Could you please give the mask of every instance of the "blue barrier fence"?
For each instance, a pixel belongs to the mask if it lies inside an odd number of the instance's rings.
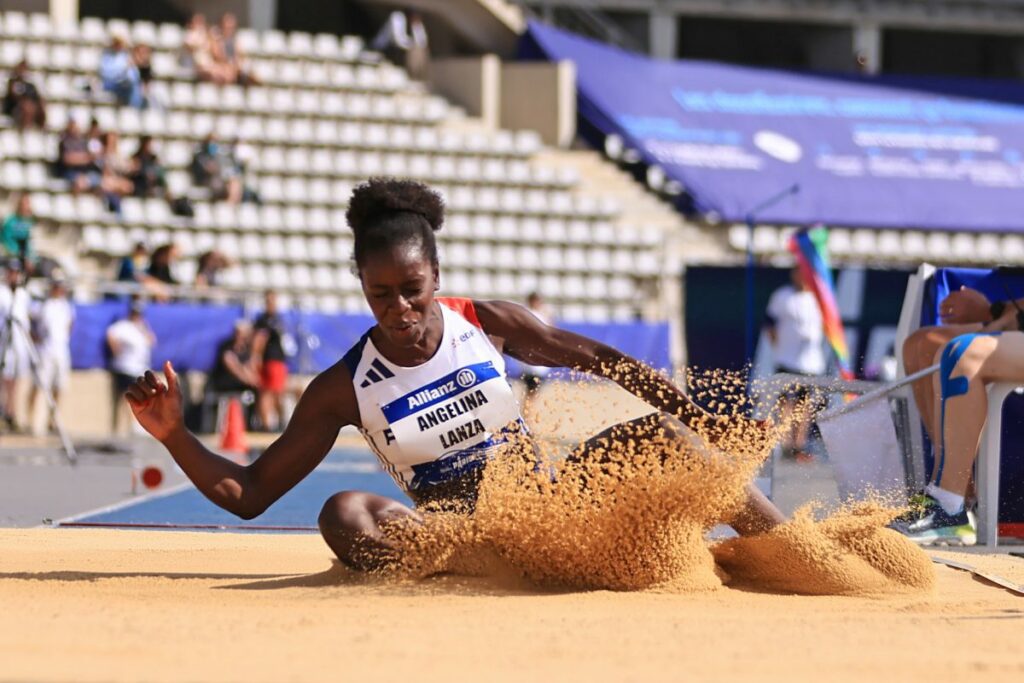
[[[157,345],[153,353],[154,365],[170,359],[179,371],[194,370],[207,371],[214,365],[216,346],[232,333],[234,322],[245,315],[241,306],[187,303],[151,304],[143,314],[157,337]],[[283,313],[286,326],[299,343],[300,351],[290,362],[293,371],[319,372],[334,364],[375,323],[370,315],[309,313],[291,310]],[[668,368],[670,364],[668,323],[629,322],[625,323],[559,323],[559,326],[615,347],[658,368]],[[105,333],[110,324],[126,315],[127,305],[124,301],[105,301],[98,303],[77,305],[71,346],[73,367],[77,369],[105,368],[109,362]],[[509,373],[518,377],[520,365],[510,360]]]

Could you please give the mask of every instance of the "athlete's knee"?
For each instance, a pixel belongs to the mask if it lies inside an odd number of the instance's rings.
[[[357,520],[366,510],[364,498],[360,493],[352,491],[344,491],[332,495],[324,504],[318,517],[318,524],[322,535],[343,536],[351,536],[357,528]]]

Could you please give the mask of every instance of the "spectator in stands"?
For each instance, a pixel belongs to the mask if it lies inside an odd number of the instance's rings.
[[[265,310],[255,321],[256,336],[254,350],[260,361],[260,391],[258,399],[258,412],[263,429],[269,431],[278,431],[284,428],[283,396],[286,389],[288,377],[287,357],[289,349],[294,351],[294,341],[287,331],[282,317],[279,312],[276,292],[268,289],[265,293]]]
[[[776,371],[803,376],[818,376],[826,371],[823,322],[819,306],[798,268],[791,270],[791,283],[776,290],[770,298],[766,318],[766,329],[771,344]],[[806,387],[796,387],[787,390],[781,397],[780,405],[783,420],[790,420],[792,425],[786,444],[794,458],[801,463],[813,460],[807,449],[811,424],[809,403],[814,397]]]
[[[48,296],[37,308],[34,315],[33,335],[40,360],[39,373],[29,398],[29,406],[35,411],[38,391],[50,392],[55,402],[59,402],[60,395],[68,386],[71,370],[70,336],[74,320],[74,308],[68,299],[68,289],[62,280],[54,280],[51,284]],[[54,431],[54,426],[50,423],[49,431]]]
[[[10,431],[19,431],[21,422],[17,409],[18,386],[21,380],[30,370],[29,343],[29,317],[31,298],[24,286],[21,262],[17,259],[8,259],[6,266],[4,286],[0,287],[0,328],[5,329],[11,320],[11,341],[2,349],[4,365],[0,386],[4,392],[0,408],[3,412],[0,416]]]
[[[181,60],[182,65],[193,70],[197,80],[223,84],[235,83],[238,77],[237,70],[230,62],[225,52],[224,46],[217,35],[208,24],[204,15],[195,12],[186,27]]]
[[[133,46],[131,52],[132,56],[132,60],[138,72],[142,90],[142,94],[147,106],[152,106],[154,102],[151,85],[153,80],[152,57],[152,47],[143,43],[138,43]]]
[[[157,281],[164,284],[173,286],[179,284],[174,274],[174,270],[178,259],[179,253],[177,245],[173,243],[168,243],[158,247],[153,251],[147,271],[147,275]]]
[[[93,117],[85,134],[88,151],[95,157],[101,155],[103,148],[103,131],[97,118]]]
[[[166,284],[148,274],[148,270],[150,262],[150,254],[144,243],[137,242],[131,253],[120,260],[117,276],[117,282],[132,283],[139,285],[149,296],[158,301],[166,301],[170,299],[170,293]]]
[[[106,201],[109,209],[115,213],[120,214],[121,199],[133,193],[134,185],[131,179],[132,171],[132,164],[120,153],[118,133],[108,131],[102,135],[103,146],[100,155],[95,158],[95,164],[100,172],[100,184],[99,191]]]
[[[407,13],[395,10],[391,13],[387,21],[372,41],[371,46],[382,53],[391,62],[406,69],[414,80],[425,80],[429,62],[429,53],[428,38],[425,26],[419,14],[414,12]]]
[[[29,68],[26,60],[21,60],[13,69],[9,79],[3,102],[3,114],[12,118],[15,126],[20,129],[45,127],[46,117],[45,103],[39,89],[28,77]]]
[[[203,253],[198,258],[198,263],[197,272],[194,285],[198,289],[205,289],[218,286],[220,272],[231,265],[230,260],[223,254],[216,250],[211,250]]]
[[[144,319],[142,302],[133,296],[127,317],[114,323],[107,329],[106,340],[111,352],[110,368],[112,384],[112,415],[111,430],[113,434],[118,434],[125,408],[124,394],[137,378],[150,369],[152,350],[156,343],[156,337]]]
[[[252,344],[254,333],[252,324],[245,320],[237,320],[232,335],[218,345],[216,361],[208,377],[206,388],[207,392],[215,394],[255,391],[259,388],[260,380],[256,362],[252,354]]]
[[[237,38],[238,21],[236,15],[230,12],[225,12],[220,18],[215,35],[215,42],[219,44],[219,49],[224,61],[234,76],[234,82],[244,86],[253,85],[260,85],[261,81],[254,75],[249,65],[243,49]]]
[[[104,90],[113,93],[119,104],[142,108],[146,105],[139,69],[134,62],[126,40],[123,36],[114,35],[109,45],[100,56],[99,74]]]
[[[136,197],[167,197],[168,194],[164,168],[160,162],[154,147],[154,142],[151,136],[145,135],[140,138],[137,148],[131,159],[131,179],[134,188],[133,193]]]
[[[6,257],[19,259],[27,270],[31,270],[31,266],[34,260],[31,241],[31,235],[34,222],[30,196],[26,193],[16,195],[14,211],[4,219],[0,233],[0,245]]]
[[[194,184],[209,189],[215,199],[226,201],[232,204],[241,203],[243,196],[243,186],[240,168],[230,151],[219,144],[214,134],[210,133],[197,147],[194,153],[190,170]]]
[[[58,157],[55,165],[58,176],[63,178],[69,182],[72,192],[76,194],[99,187],[101,176],[95,163],[93,154],[89,150],[89,144],[87,138],[82,135],[78,124],[74,118],[70,118],[59,140],[58,147]]]

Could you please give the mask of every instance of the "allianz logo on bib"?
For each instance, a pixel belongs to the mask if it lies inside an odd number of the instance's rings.
[[[460,389],[470,388],[477,383],[477,376],[471,368],[464,368],[457,373],[454,381],[449,381],[435,388],[422,390],[414,395],[408,397],[408,408],[415,408],[437,399],[445,397],[456,392],[456,383]]]
[[[491,360],[462,367],[381,407],[387,420],[392,423],[467,391],[489,380],[502,376]]]

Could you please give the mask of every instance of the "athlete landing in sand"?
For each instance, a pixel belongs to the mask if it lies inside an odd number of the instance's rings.
[[[666,432],[685,439],[688,426],[714,438],[729,427],[696,406],[673,384],[643,364],[603,344],[544,324],[525,308],[508,302],[434,297],[441,281],[434,233],[443,223],[443,202],[436,193],[418,182],[377,178],[355,189],[346,218],[355,234],[354,257],[366,299],[377,322],[339,362],[316,377],[304,393],[284,433],[247,467],[209,452],[183,425],[179,380],[168,362],[164,368],[166,384],[148,371],[125,394],[140,424],[164,445],[199,490],[215,504],[245,519],[256,517],[310,473],[330,451],[342,426],[356,425],[387,471],[415,502],[457,500],[473,506],[484,465],[511,437],[522,419],[506,378],[502,352],[527,364],[572,368],[612,379],[660,412],[609,429],[578,446],[571,457],[586,458],[607,443]],[[343,491],[326,500],[318,521],[325,541],[345,564],[368,570],[388,560],[390,547],[380,528],[387,519],[418,514],[396,500],[365,492]],[[781,513],[751,485],[745,505],[732,525],[741,533],[757,533],[784,521]]]

